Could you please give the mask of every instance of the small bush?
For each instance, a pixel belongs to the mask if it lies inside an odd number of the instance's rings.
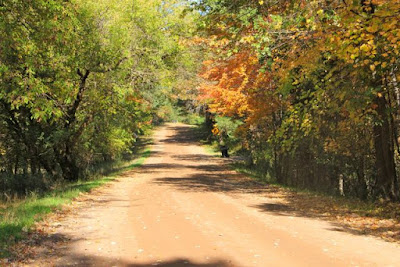
[[[205,120],[204,116],[202,116],[196,113],[188,113],[187,115],[183,117],[182,122],[192,125],[202,125],[205,121]]]

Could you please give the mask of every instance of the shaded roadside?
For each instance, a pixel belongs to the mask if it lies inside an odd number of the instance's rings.
[[[269,183],[259,174],[252,172],[250,167],[245,163],[247,160],[240,156],[234,156],[229,159],[215,159],[217,163],[207,168],[210,172],[214,168],[215,172],[211,173],[205,178],[201,176],[198,177],[194,176],[183,179],[164,179],[164,183],[172,183],[184,190],[198,190],[236,192],[256,194],[262,194],[271,199],[271,203],[264,203],[252,207],[260,211],[281,216],[293,216],[311,218],[317,218],[332,222],[332,231],[346,232],[356,235],[370,235],[382,238],[387,241],[400,243],[400,206],[398,203],[380,202],[373,203],[342,197],[331,196],[299,190]],[[201,127],[191,129],[192,142],[196,142],[201,143],[199,138],[204,137]],[[204,159],[204,155],[186,155],[179,158],[183,160],[200,160]],[[221,171],[227,168],[233,170],[228,181],[224,178],[225,176]]]

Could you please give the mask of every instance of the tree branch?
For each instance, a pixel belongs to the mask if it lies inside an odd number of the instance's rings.
[[[76,118],[76,113],[79,106],[82,101],[83,97],[83,94],[86,88],[86,82],[89,76],[90,72],[89,70],[85,70],[84,74],[79,68],[76,73],[80,76],[80,83],[78,92],[75,100],[73,104],[70,108],[67,113],[67,120],[65,124],[65,128],[68,128],[71,124],[75,122]]]

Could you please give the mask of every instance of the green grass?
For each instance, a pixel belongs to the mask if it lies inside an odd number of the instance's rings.
[[[10,253],[6,249],[17,241],[22,239],[25,233],[29,231],[35,222],[42,220],[46,215],[62,207],[62,205],[69,203],[80,194],[85,192],[89,192],[93,189],[99,187],[112,181],[120,174],[140,166],[144,163],[145,159],[150,156],[151,152],[148,148],[141,153],[139,158],[129,164],[118,169],[109,175],[96,180],[82,181],[64,186],[60,189],[55,190],[46,194],[46,195],[39,197],[33,194],[25,199],[17,202],[0,205],[0,258],[9,257]]]
[[[117,170],[117,171],[111,174],[114,175],[114,176],[130,170],[141,166],[144,162],[150,155],[151,153],[150,149],[146,149],[142,154],[141,157],[132,163],[126,166],[124,166]]]
[[[212,143],[209,143],[203,142],[203,147],[205,148],[206,152],[207,153],[215,157],[219,157],[220,155],[220,150],[217,143],[216,142]]]
[[[237,172],[245,175],[254,179],[258,181],[271,183],[271,179],[268,179],[264,173],[260,170],[254,167],[249,166],[244,163],[240,162],[236,162],[231,164],[231,168],[235,170]]]

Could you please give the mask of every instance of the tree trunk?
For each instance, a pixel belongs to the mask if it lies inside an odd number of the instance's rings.
[[[14,168],[14,173],[15,175],[18,174],[19,164],[19,155],[17,154],[15,155]]]
[[[359,161],[360,164],[356,167],[357,178],[358,180],[356,192],[358,197],[364,200],[367,199],[368,195],[368,191],[366,182],[365,177],[365,160],[364,156],[362,156]]]
[[[387,102],[384,96],[382,96],[375,99],[377,118],[378,119],[373,128],[374,134],[375,156],[375,161],[377,173],[375,188],[375,196],[379,197],[379,196],[393,200],[398,200],[397,179],[394,157],[394,144],[392,130],[389,117],[387,113]]]
[[[66,155],[64,155],[59,158],[59,164],[62,171],[62,175],[65,180],[73,182],[73,181],[77,181],[79,178],[79,168],[74,160],[72,160],[70,156]]]

